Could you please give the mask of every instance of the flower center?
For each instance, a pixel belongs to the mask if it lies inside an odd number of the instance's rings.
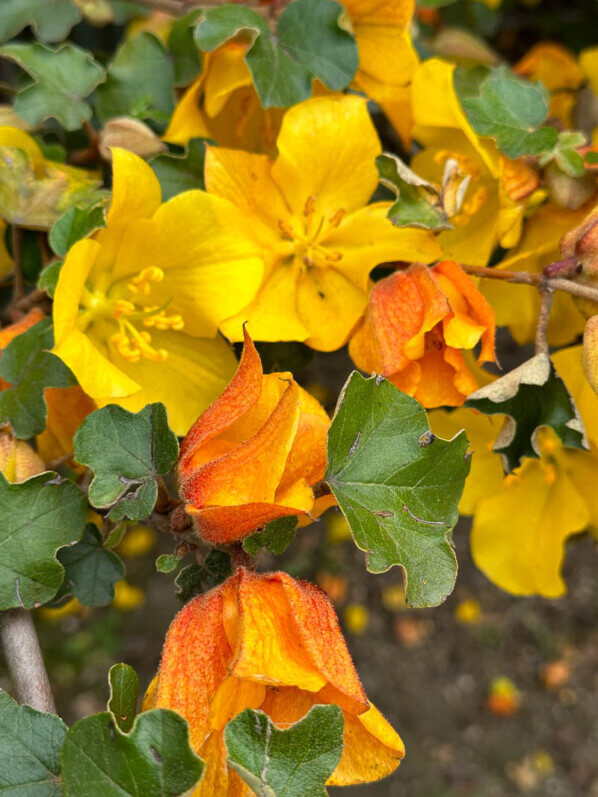
[[[119,329],[110,338],[120,356],[133,364],[142,358],[155,362],[164,362],[168,357],[168,351],[163,348],[156,348],[152,343],[152,337],[148,329],[181,331],[184,327],[184,320],[180,314],[167,315],[165,307],[146,305],[145,301],[150,294],[154,284],[161,282],[164,278],[164,272],[160,268],[154,266],[143,269],[127,283],[125,297],[110,298],[105,294],[98,291],[93,293],[87,289],[84,294],[82,304],[85,309],[81,316],[80,325],[86,327],[96,318],[106,318],[114,321]]]
[[[310,195],[306,200],[301,218],[296,217],[288,221],[279,218],[278,225],[282,239],[277,251],[283,258],[292,257],[301,274],[308,268],[328,268],[340,262],[343,256],[341,252],[326,246],[325,241],[327,235],[339,226],[345,214],[344,208],[339,208],[329,219],[317,211],[317,204],[316,197]]]

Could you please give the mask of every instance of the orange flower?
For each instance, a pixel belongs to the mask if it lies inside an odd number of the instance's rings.
[[[187,503],[187,512],[193,516],[197,532],[215,544],[229,543],[243,538],[275,518],[291,515],[316,516],[334,501],[328,494],[316,501],[311,487],[323,478],[326,466],[326,437],[330,420],[320,404],[297,384],[289,372],[264,375],[259,355],[249,335],[245,330],[245,344],[242,358],[236,374],[224,392],[197,420],[182,443],[178,469],[181,495]]]
[[[389,378],[400,390],[414,397],[426,407],[459,406],[478,385],[465,362],[461,349],[472,349],[481,341],[480,363],[494,360],[495,321],[493,311],[468,275],[453,261],[443,261],[430,270],[417,262],[404,271],[398,271],[375,284],[371,292],[365,317],[350,343],[349,352],[357,367],[368,372],[374,371]]]
[[[16,337],[26,331],[44,318],[46,316],[40,308],[34,306],[24,317],[0,330],[0,353]],[[0,391],[10,387],[10,384],[0,377]]]
[[[227,796],[243,797],[253,793],[227,765],[223,731],[229,720],[248,707],[262,710],[282,729],[300,720],[314,704],[337,704],[344,714],[344,747],[341,759],[328,784],[347,785],[377,780],[394,772],[405,752],[399,736],[366,697],[350,657],[333,608],[325,594],[316,586],[281,573],[255,574],[241,568],[222,585],[190,601],[175,618],[167,634],[159,670],[146,695],[142,709],[171,708],[189,720],[191,744],[207,765],[205,774],[192,797]]]

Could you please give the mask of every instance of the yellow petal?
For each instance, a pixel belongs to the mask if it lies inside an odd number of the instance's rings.
[[[175,109],[171,118],[163,139],[174,144],[186,145],[192,137],[209,138],[210,134],[203,112],[200,108],[200,99],[203,89],[204,76],[202,72],[187,89]]]
[[[118,403],[126,409],[137,413],[149,402],[163,402],[167,408],[170,428],[181,437],[187,432],[195,420],[222,392],[234,374],[237,362],[231,347],[219,336],[212,338],[202,338],[190,337],[183,332],[165,331],[152,331],[152,344],[156,349],[165,348],[169,357],[159,365],[143,358],[136,363],[125,361],[115,350],[113,344],[109,344],[111,359],[119,364],[122,371],[137,387],[136,392],[132,392],[125,398],[120,398]],[[108,394],[94,396],[99,405],[105,405],[114,399]]]
[[[577,488],[563,470],[550,463],[535,459],[527,459],[515,473],[506,479],[500,492],[482,499],[477,503],[471,537],[471,548],[474,561],[487,577],[504,590],[517,595],[538,595],[555,598],[565,594],[565,587],[561,574],[566,539],[573,533],[583,530],[590,520],[588,508]]]
[[[151,220],[138,222],[130,227],[120,246],[113,272],[113,280],[126,278],[149,265],[156,265],[164,271],[165,278],[154,286],[145,301],[149,305],[160,306],[169,300],[168,313],[180,313],[185,321],[185,333],[196,336],[213,336],[222,320],[238,312],[253,299],[262,281],[263,265],[258,245],[248,236],[242,214],[227,200],[199,191],[188,191],[174,197],[160,207]]]
[[[567,388],[573,397],[585,427],[588,438],[598,446],[598,397],[588,382],[582,365],[582,345],[562,349],[551,356],[557,371],[564,381]]]
[[[381,146],[375,129],[367,111],[365,100],[352,96],[315,97],[291,108],[285,115],[277,142],[279,154],[271,172],[293,213],[299,216],[303,213],[306,201],[311,195],[316,199],[318,212],[330,217],[340,208],[350,212],[367,204],[379,182],[374,158],[381,152]]]
[[[214,117],[222,111],[227,100],[235,89],[252,85],[252,77],[245,60],[247,44],[238,42],[231,42],[220,47],[213,53],[208,55],[204,88],[204,105],[205,111],[209,117]]]
[[[395,770],[404,756],[405,750],[402,740],[374,705],[370,704],[370,708],[361,715],[355,716],[344,713],[344,741],[342,757],[336,769],[328,781],[329,785],[343,786],[360,783],[375,781],[387,776]]]
[[[592,47],[584,50],[580,53],[579,60],[579,64],[582,71],[588,80],[591,88],[594,94],[598,95],[598,47]]]
[[[28,155],[37,177],[41,176],[38,170],[43,169],[44,161],[43,153],[34,139],[24,131],[15,127],[4,126],[0,128],[0,146],[18,148],[24,150]]]
[[[143,159],[129,151],[116,147],[112,150],[113,174],[112,201],[106,217],[108,227],[114,224],[125,225],[136,219],[151,217],[160,205],[161,201],[161,190],[159,182],[152,169]]]
[[[334,269],[320,269],[315,268],[307,271],[297,284],[297,305],[299,316],[308,331],[307,344],[320,351],[334,351],[346,343],[354,327],[363,313],[367,303],[367,296],[365,292],[356,288],[345,276]]]
[[[291,266],[281,266],[274,271],[264,284],[255,300],[238,314],[224,321],[220,327],[223,333],[232,341],[241,341],[243,337],[243,324],[247,322],[247,328],[252,337],[257,340],[269,341],[288,340],[303,341],[308,337],[309,331],[298,314],[296,290],[297,282]]]

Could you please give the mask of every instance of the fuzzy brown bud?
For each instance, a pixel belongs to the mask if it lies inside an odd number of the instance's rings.
[[[101,131],[99,139],[99,152],[106,161],[111,159],[110,147],[120,147],[130,151],[144,158],[149,158],[167,150],[167,146],[144,122],[128,117],[120,117],[109,120]]]

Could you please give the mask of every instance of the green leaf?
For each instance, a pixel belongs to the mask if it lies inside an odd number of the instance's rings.
[[[176,595],[183,603],[221,583],[232,574],[231,557],[223,551],[213,550],[207,554],[203,565],[197,564],[192,564],[185,567],[180,571],[174,581]]]
[[[0,422],[10,422],[17,437],[21,439],[28,439],[43,431],[46,424],[47,408],[44,396],[44,388],[49,387],[63,388],[75,385],[76,381],[70,369],[56,356],[49,352],[54,343],[51,319],[44,319],[13,339],[3,351],[0,360],[0,376],[12,386],[0,392]]]
[[[14,111],[33,126],[38,126],[47,119],[54,118],[67,130],[78,130],[84,121],[90,120],[92,114],[90,106],[83,101],[105,78],[105,73],[102,67],[96,63],[90,53],[70,44],[64,44],[56,49],[51,49],[37,43],[31,44],[14,43],[0,47],[0,56],[9,58],[14,61],[30,75],[34,81],[19,92],[14,103]]]
[[[202,68],[200,52],[194,39],[194,25],[202,13],[200,9],[195,9],[190,13],[178,19],[172,24],[168,38],[168,48],[173,58],[174,66],[174,81],[176,86],[187,86],[200,73]]]
[[[268,797],[321,797],[327,793],[324,785],[340,761],[343,748],[343,713],[337,705],[315,705],[301,720],[284,730],[280,730],[263,711],[247,709],[230,721],[225,729],[224,736],[228,754],[227,762],[258,796]]]
[[[133,726],[136,717],[139,692],[139,678],[133,667],[123,663],[119,663],[112,666],[109,671],[110,697],[107,707],[122,732],[128,733]]]
[[[60,257],[65,257],[68,251],[77,241],[90,235],[97,230],[106,226],[105,217],[105,203],[84,208],[71,207],[55,222],[49,234],[49,243],[53,251]]]
[[[89,488],[88,497],[93,507],[105,509],[111,507],[110,518],[115,521],[127,518],[138,521],[148,516],[154,508],[158,494],[158,477],[169,472],[174,465],[178,455],[178,440],[168,426],[166,409],[160,402],[148,405],[138,413],[133,413],[115,405],[109,405],[90,414],[83,422],[74,436],[74,453],[76,460],[93,469],[94,477]]]
[[[584,157],[576,150],[586,144],[586,138],[583,133],[575,131],[563,131],[558,134],[558,140],[555,146],[546,153],[542,153],[539,159],[539,163],[543,167],[547,166],[550,162],[555,161],[559,168],[566,174],[571,177],[582,177],[585,172]]]
[[[205,766],[190,748],[188,725],[184,719],[171,710],[157,709],[138,715],[129,735],[122,733],[115,724],[111,713],[103,712],[80,720],[68,731],[62,753],[62,772],[64,797],[80,797],[87,794],[96,797],[167,797],[175,797],[188,791],[199,781]]]
[[[0,515],[3,519],[0,529],[0,610],[19,607],[32,608],[53,599],[62,582],[65,570],[55,556],[59,548],[77,542],[81,537],[85,523],[86,502],[84,494],[70,481],[58,482],[56,473],[45,472],[19,484],[11,484],[0,473]]]
[[[244,539],[242,546],[245,551],[251,555],[257,554],[262,547],[270,553],[274,555],[281,555],[291,543],[295,536],[298,520],[297,516],[287,516],[276,519],[270,522],[260,531]]]
[[[46,42],[59,42],[66,38],[72,27],[80,21],[81,15],[77,7],[69,0],[3,0],[0,4],[0,43],[14,37],[27,26],[31,26],[37,38]]]
[[[540,427],[550,427],[555,431],[565,446],[589,449],[584,427],[575,403],[547,354],[538,354],[505,375],[470,395],[464,404],[488,415],[503,414],[507,416],[494,445],[494,450],[501,455],[505,471],[509,472],[520,465],[523,457],[540,457],[537,437]]]
[[[480,135],[493,137],[500,151],[510,158],[516,158],[526,155],[536,155],[553,148],[557,142],[557,131],[551,127],[538,128],[546,119],[548,112],[548,93],[541,83],[530,83],[516,76],[506,67],[497,67],[481,82],[479,96],[460,97],[461,104],[473,129]],[[455,87],[457,91],[459,87],[456,82]]]
[[[376,157],[376,166],[378,170],[380,182],[398,197],[397,201],[389,208],[387,216],[396,227],[403,227],[407,226],[435,230],[452,229],[442,205],[440,193],[435,186],[420,177],[411,170],[395,155],[385,153]],[[466,189],[468,183],[464,183]]]
[[[62,588],[63,594],[72,593],[82,605],[93,607],[108,605],[113,600],[115,592],[114,587],[115,583],[124,577],[125,570],[121,559],[113,552],[104,548],[100,532],[94,524],[87,524],[81,540],[73,546],[58,551],[58,559],[65,569],[65,578]]]
[[[375,573],[383,572],[395,565],[402,567],[405,575],[407,602],[414,607],[439,605],[453,590],[458,564],[449,535],[458,518],[458,504],[470,466],[470,457],[466,455],[468,441],[463,431],[449,441],[435,437],[430,430],[425,411],[417,401],[402,393],[391,383],[379,376],[367,379],[353,371],[342,391],[328,436],[328,472],[326,478],[352,531],[356,544],[368,554],[368,569]]]
[[[176,554],[163,554],[158,556],[155,563],[156,571],[162,573],[169,573],[174,571],[177,567],[181,560],[181,557]]]
[[[163,43],[151,33],[143,32],[121,44],[107,70],[107,81],[96,90],[95,99],[96,111],[101,121],[105,122],[114,117],[123,116],[130,116],[142,119],[151,118],[160,122],[166,122],[173,110],[174,105],[173,98],[174,72]]]
[[[15,797],[61,797],[62,791],[60,780],[60,753],[68,728],[59,717],[53,714],[39,712],[28,706],[18,704],[4,691],[0,690],[0,794]]]
[[[202,51],[212,51],[225,42],[241,34],[251,39],[245,59],[252,74],[255,87],[263,107],[286,107],[307,99],[311,95],[313,79],[317,78],[332,90],[339,91],[346,87],[354,77],[358,64],[357,46],[353,37],[338,24],[344,9],[334,0],[295,0],[284,9],[279,19],[276,35],[272,35],[265,20],[249,8],[230,4],[205,11],[195,29],[195,40]]]
[[[53,297],[55,292],[58,280],[63,263],[64,262],[60,260],[53,261],[43,268],[39,275],[37,286],[40,290],[45,290],[51,298]]]
[[[162,190],[162,198],[164,202],[172,197],[186,190],[205,188],[204,179],[205,139],[197,138],[189,140],[186,151],[183,155],[163,154],[151,160],[150,164],[160,183]]]

